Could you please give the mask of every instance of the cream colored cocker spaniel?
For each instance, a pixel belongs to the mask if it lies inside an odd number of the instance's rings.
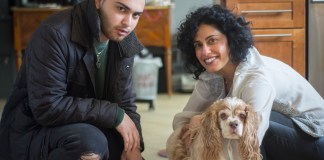
[[[175,143],[175,148],[169,156],[170,160],[221,160],[225,159],[258,160],[262,159],[260,152],[259,144],[257,136],[257,130],[259,123],[259,118],[250,105],[246,104],[243,100],[233,97],[228,97],[215,102],[202,114],[201,125],[198,127],[193,129],[189,129],[193,140],[188,150],[187,148],[186,150],[184,142],[179,137],[184,134],[181,132]],[[224,155],[224,150],[233,150],[228,148],[228,141],[235,141],[236,146],[234,147],[238,151],[239,155]]]

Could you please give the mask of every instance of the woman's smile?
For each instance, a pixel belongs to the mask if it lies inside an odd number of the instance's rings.
[[[227,41],[227,37],[216,28],[213,26],[205,24],[201,24],[199,27],[196,35],[194,41],[195,50],[197,59],[199,60],[202,65],[208,72],[212,72],[213,73],[218,72],[224,68],[228,63],[230,61],[229,58],[229,50]]]
[[[212,64],[213,63],[219,59],[219,56],[213,56],[215,57],[211,57],[204,60],[205,64],[208,65]]]

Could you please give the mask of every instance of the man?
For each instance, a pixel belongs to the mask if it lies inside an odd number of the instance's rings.
[[[41,159],[58,160],[70,160],[85,159],[89,160],[110,159],[114,160],[121,159],[130,159],[135,160],[142,159],[141,152],[145,149],[141,132],[140,117],[136,110],[134,93],[132,95],[132,69],[134,54],[139,53],[143,47],[137,39],[133,31],[143,11],[145,4],[145,0],[85,0],[72,8],[53,15],[43,22],[35,32],[25,52],[25,56],[12,92],[5,106],[0,125],[0,160],[17,160],[24,159],[37,160]]]

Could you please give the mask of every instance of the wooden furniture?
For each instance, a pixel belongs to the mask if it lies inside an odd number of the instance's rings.
[[[305,32],[305,12],[306,4],[305,0],[222,0],[222,4],[237,14],[242,15],[246,18],[246,21],[252,21],[251,27],[254,38],[256,48],[260,51],[260,53],[280,60],[291,66],[304,77],[306,76],[306,51],[305,47],[306,43]]]
[[[49,15],[53,13],[61,10],[65,8],[22,8],[14,7],[12,8],[13,14],[13,21],[14,41],[14,45],[16,52],[16,68],[18,71],[22,62],[22,51],[26,48],[31,37],[34,31],[42,21],[48,17]]]
[[[172,67],[171,44],[171,36],[170,25],[171,21],[170,17],[171,13],[170,14],[171,6],[146,6],[144,11],[139,21],[135,31],[139,39],[144,46],[159,46],[165,48],[164,61],[165,69],[166,73],[167,87],[167,92],[170,97],[172,94]]]
[[[170,97],[172,94],[172,73],[171,69],[172,65],[171,54],[171,47],[170,18],[170,6],[146,6],[144,12],[139,21],[135,31],[139,39],[144,46],[154,46],[163,47],[165,50],[164,63],[166,70],[167,92]],[[13,14],[14,38],[14,46],[17,54],[16,59],[16,67],[18,71],[22,62],[22,51],[26,48],[29,41],[34,31],[41,22],[45,19],[51,14],[58,11],[62,10],[67,8],[26,8],[12,7]]]

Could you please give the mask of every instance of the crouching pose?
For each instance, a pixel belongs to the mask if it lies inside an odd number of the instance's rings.
[[[142,159],[141,152],[145,149],[141,132],[140,116],[134,103],[135,99],[132,90],[132,70],[134,55],[140,52],[143,47],[137,39],[133,31],[143,11],[145,4],[145,0],[86,0],[66,10],[54,14],[44,21],[35,32],[25,52],[24,58],[11,94],[4,108],[0,126],[0,160],[39,160],[43,159],[54,160],[82,160],[86,159],[97,160],[101,159],[122,160],[128,159],[137,160]]]
[[[173,122],[173,127],[174,131],[170,136],[167,143],[167,151],[170,156],[173,149],[173,143],[184,129],[190,132],[189,128],[201,125],[201,113],[205,111],[216,99],[220,99],[226,97],[237,97],[250,104],[260,117],[260,124],[258,128],[258,137],[261,148],[263,159],[283,160],[288,159],[300,160],[311,159],[324,160],[324,100],[310,84],[307,80],[290,67],[282,62],[272,58],[264,56],[253,46],[253,40],[249,24],[243,18],[232,14],[229,10],[218,5],[211,6],[204,6],[188,14],[184,22],[180,25],[177,40],[178,47],[184,56],[188,68],[198,81],[191,96],[182,112],[175,115]],[[186,143],[188,147],[193,143],[189,135],[185,133],[181,137]],[[227,155],[230,155],[230,150],[227,145]],[[230,147],[232,148],[236,147],[234,143]]]

